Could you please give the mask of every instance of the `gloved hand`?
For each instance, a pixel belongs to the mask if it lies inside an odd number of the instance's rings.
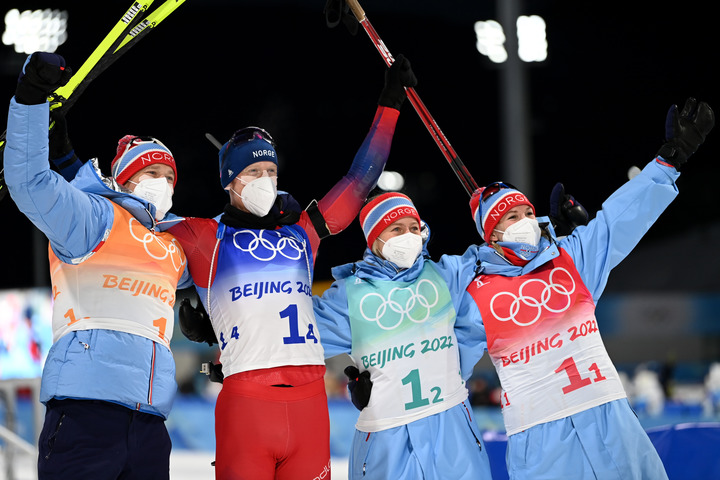
[[[210,382],[220,383],[222,384],[224,379],[224,375],[222,371],[222,364],[215,364],[212,362],[207,362],[202,364],[202,372],[209,376]]]
[[[181,302],[179,309],[179,322],[183,335],[193,342],[201,343],[206,342],[211,346],[218,343],[218,341],[208,315],[204,307],[200,301],[197,302],[197,307],[193,307],[189,298],[184,298]]]
[[[370,379],[370,372],[367,370],[361,373],[359,371],[353,364],[344,369],[344,373],[349,379],[348,386],[351,396],[351,401],[356,408],[361,411],[368,405],[372,388],[372,382]]]
[[[564,185],[558,182],[552,190],[550,200],[550,212],[549,216],[553,224],[556,236],[559,237],[570,235],[577,226],[587,225],[589,218],[588,212],[580,203],[575,200],[573,196],[565,193]]]
[[[667,114],[665,126],[665,142],[657,153],[661,158],[679,170],[691,155],[698,149],[714,126],[715,120],[713,111],[707,103],[703,102],[698,103],[696,99],[691,97],[687,99],[682,111],[678,112],[678,105],[672,105]]]
[[[58,54],[43,52],[35,52],[28,57],[19,76],[15,94],[15,98],[18,103],[28,105],[33,105],[45,103],[50,93],[56,89],[67,84],[72,76],[72,68],[66,67],[64,58]]]
[[[401,54],[400,54],[385,73],[385,84],[377,104],[399,110],[407,96],[406,92],[404,87],[415,87],[417,84],[417,79],[411,67],[410,61]]]

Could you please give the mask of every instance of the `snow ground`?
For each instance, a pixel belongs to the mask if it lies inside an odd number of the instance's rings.
[[[170,480],[214,480],[214,471],[211,463],[214,459],[214,454],[210,452],[181,450],[172,452],[170,460]],[[9,477],[5,463],[5,452],[0,448],[0,479],[11,480],[37,480],[36,469],[36,459],[26,454],[16,454],[13,463],[13,478]],[[333,471],[332,480],[348,480],[347,472],[348,464],[347,459],[332,458],[332,465]]]

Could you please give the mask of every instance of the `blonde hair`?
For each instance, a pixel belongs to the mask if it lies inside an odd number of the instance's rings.
[[[373,243],[371,250],[373,254],[382,259],[386,259],[385,258],[382,254],[382,248],[378,245],[381,245],[379,243],[380,239],[378,237]]]

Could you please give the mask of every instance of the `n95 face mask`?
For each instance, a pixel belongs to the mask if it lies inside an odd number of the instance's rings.
[[[247,182],[240,177],[240,181],[245,185],[240,195],[231,188],[230,191],[242,199],[244,205],[249,212],[259,217],[263,217],[268,214],[274,204],[277,197],[277,187],[276,185],[277,177],[264,176]]]
[[[522,243],[537,246],[541,236],[541,231],[537,220],[526,217],[507,227],[505,231],[495,230],[503,234],[502,242],[509,242]]]
[[[173,188],[164,176],[159,178],[153,178],[141,179],[136,185],[132,193],[134,195],[145,200],[154,205],[156,210],[155,219],[160,220],[165,217],[172,205]]]
[[[399,267],[403,269],[410,268],[421,253],[423,240],[421,236],[411,232],[401,235],[392,237],[386,241],[381,240],[384,244],[382,250],[383,256],[388,260],[394,263]]]

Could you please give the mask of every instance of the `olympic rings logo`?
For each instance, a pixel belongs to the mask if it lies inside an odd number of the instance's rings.
[[[426,278],[417,283],[415,290],[410,287],[396,287],[390,290],[387,300],[381,294],[374,292],[366,294],[360,301],[359,308],[362,315],[367,321],[376,322],[382,330],[392,330],[398,327],[406,316],[413,323],[422,323],[428,320],[431,310],[439,301],[439,292],[434,283]]]
[[[158,260],[163,260],[169,256],[172,262],[173,269],[177,272],[184,267],[186,262],[182,256],[174,238],[170,243],[165,243],[157,236],[148,230],[139,222],[134,218],[130,218],[129,223],[129,232],[133,238],[142,244],[147,254],[152,258]],[[133,228],[135,223],[141,228]],[[138,236],[139,232],[143,238]]]
[[[508,292],[500,292],[494,295],[490,302],[490,311],[498,321],[504,322],[512,320],[517,326],[529,326],[538,321],[544,309],[552,313],[560,313],[566,311],[572,304],[571,295],[575,292],[576,285],[572,276],[565,268],[557,267],[550,272],[548,283],[540,279],[530,279],[524,282],[519,288],[518,295]],[[536,310],[535,317],[528,321],[521,321],[517,316],[523,305]],[[508,296],[512,299],[507,306],[507,299],[503,304],[503,310],[507,309],[508,316],[499,315],[497,311],[496,301],[504,296]],[[542,287],[539,297],[526,294],[527,289],[538,284]],[[557,278],[562,271],[567,277]],[[530,317],[522,315],[522,319]],[[555,299],[551,306],[550,300]]]
[[[283,236],[274,231],[260,230],[258,234],[251,230],[240,230],[233,235],[233,243],[236,248],[244,252],[249,253],[256,259],[260,261],[271,261],[279,254],[284,257],[291,260],[299,260],[302,256],[304,250],[304,246],[300,245],[296,240],[290,237]],[[264,237],[265,234],[276,236],[278,239],[274,244],[272,240]]]

